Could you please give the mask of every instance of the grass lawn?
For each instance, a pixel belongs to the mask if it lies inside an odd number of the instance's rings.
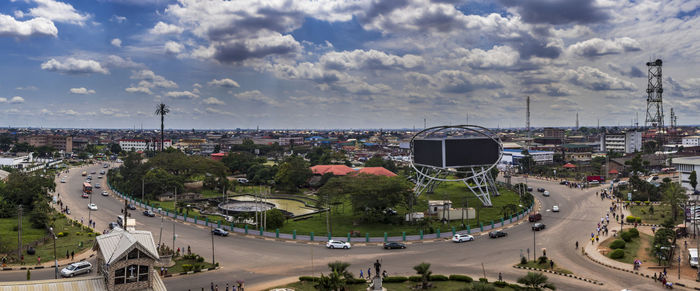
[[[201,269],[205,269],[215,266],[209,262],[203,262],[199,263],[192,259],[183,259],[181,255],[181,257],[175,258],[175,265],[173,266],[168,268],[168,273],[171,274],[175,274],[183,272],[185,272],[182,266],[186,264],[194,265],[198,263],[201,267]]]
[[[549,261],[546,263],[542,264],[538,264],[538,262],[536,261],[528,261],[527,264],[518,264],[518,266],[525,267],[535,268],[544,269],[550,269]],[[566,274],[572,274],[574,273],[566,269],[559,267],[555,261],[554,267],[554,271],[555,271]]]
[[[649,240],[653,239],[652,236],[647,235],[643,233],[640,233],[640,237],[634,238],[629,242],[626,243],[624,250],[625,254],[623,258],[613,260],[629,264],[633,264],[634,260],[639,259],[643,255],[640,253],[646,251],[640,249],[641,244],[641,240]],[[614,240],[620,238],[611,237],[600,244],[605,248],[609,248],[609,246]],[[611,250],[606,256],[610,257]]]
[[[361,232],[361,237],[355,240],[363,240],[366,232],[374,237],[381,236],[386,232],[388,236],[401,236],[403,231],[408,235],[414,235],[419,234],[419,225],[409,225],[402,219],[408,211],[403,207],[396,207],[398,215],[387,223],[369,223],[362,221],[362,215],[353,213],[351,203],[347,201],[340,205],[332,207],[331,219],[332,231],[336,236],[345,236],[348,232],[357,231]],[[433,194],[422,194],[414,207],[414,211],[424,211],[428,205],[428,200],[439,200],[448,199],[452,201],[455,208],[461,207],[467,200],[470,207],[478,207],[482,204],[472,193],[467,191],[465,187],[456,182],[445,182],[438,187]],[[490,225],[492,220],[496,225],[500,225],[500,218],[503,212],[503,206],[510,204],[519,205],[519,197],[515,192],[499,188],[501,195],[497,197],[491,196],[493,207],[479,209],[479,217],[484,226]],[[279,232],[290,233],[294,230],[299,234],[309,234],[312,230],[317,237],[327,237],[326,226],[326,213],[321,213],[305,220],[296,221],[288,220]],[[443,237],[451,235],[452,226],[458,231],[466,230],[462,226],[462,220],[458,219],[446,224],[434,222],[424,227],[424,234],[429,234],[431,226],[435,233],[439,227]],[[469,225],[473,231],[479,231],[479,221],[475,219],[469,219]]]
[[[62,215],[55,214],[57,218],[54,223],[55,234],[62,232],[67,235],[56,239],[56,253],[59,259],[65,258],[66,251],[78,253],[84,249],[92,247],[95,240],[95,234],[76,223],[72,225],[70,221]],[[35,247],[36,253],[33,255],[29,255],[24,251],[25,262],[28,264],[35,264],[39,255],[42,259],[42,262],[51,261],[54,259],[53,239],[48,239],[43,242],[44,237],[50,238],[48,230],[32,228],[28,216],[23,217],[23,229],[22,240],[24,246],[34,242],[39,242],[39,246]],[[0,243],[3,247],[2,252],[10,250],[16,250],[17,246],[17,231],[13,229],[17,224],[17,220],[12,218],[0,219]],[[13,252],[7,255],[12,259],[17,259],[17,253]],[[82,247],[79,246],[82,241]]]
[[[433,286],[432,290],[471,290],[472,283],[453,281],[440,281],[438,282],[431,282]],[[388,290],[395,291],[404,291],[415,290],[412,288],[420,284],[419,282],[412,282],[408,281],[403,283],[385,283],[381,285]],[[315,291],[314,282],[298,282],[279,287],[274,288],[282,288],[284,287],[293,289],[297,291]],[[351,291],[362,291],[367,290],[368,284],[353,284],[351,285],[346,285],[346,290]],[[491,284],[488,284],[496,289],[494,290],[515,290],[509,287],[502,288],[496,287]]]
[[[639,205],[631,205],[629,209],[633,216],[637,217],[641,217],[643,223],[655,224],[659,224],[663,223],[665,219],[672,216],[670,206],[666,205],[655,205],[651,206]],[[676,224],[682,223],[684,214],[680,209],[676,220]],[[650,213],[649,208],[653,206],[653,214]]]

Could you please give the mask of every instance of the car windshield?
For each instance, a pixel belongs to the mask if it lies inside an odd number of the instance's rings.
[[[76,267],[74,265],[70,265],[65,269],[71,270],[71,271],[75,269]]]

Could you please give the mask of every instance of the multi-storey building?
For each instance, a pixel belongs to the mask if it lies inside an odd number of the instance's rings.
[[[700,146],[700,136],[688,136],[682,138],[682,146],[686,147],[699,146]]]
[[[137,151],[156,150],[160,150],[161,143],[159,139],[148,140],[144,139],[123,139],[119,140],[120,147],[125,151]],[[165,139],[162,145],[166,148],[172,147],[172,141],[169,139]]]
[[[60,151],[69,152],[73,152],[73,138],[69,136],[49,135],[29,135],[27,136],[21,136],[17,139],[19,143],[26,143],[34,147],[50,146]]]
[[[672,158],[671,162],[673,167],[677,169],[680,174],[680,182],[682,186],[691,191],[695,190],[690,184],[690,176],[693,171],[695,171],[697,176],[700,171],[700,156],[693,156],[689,157]]]
[[[601,140],[600,142],[601,146],[600,150],[607,152],[609,151],[625,153],[631,153],[641,151],[642,147],[642,132],[630,131],[629,132],[613,134],[607,134],[601,135]]]

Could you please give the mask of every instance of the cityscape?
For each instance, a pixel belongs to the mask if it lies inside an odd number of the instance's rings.
[[[4,71],[0,90],[0,290],[498,290],[619,290],[700,289],[700,221],[698,178],[700,167],[700,2],[680,0],[607,1],[359,0],[354,1],[164,0],[13,0],[0,3],[0,57]]]

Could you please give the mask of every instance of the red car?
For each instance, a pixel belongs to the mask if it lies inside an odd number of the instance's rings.
[[[84,193],[80,196],[83,198],[89,198],[89,195],[86,193]]]

